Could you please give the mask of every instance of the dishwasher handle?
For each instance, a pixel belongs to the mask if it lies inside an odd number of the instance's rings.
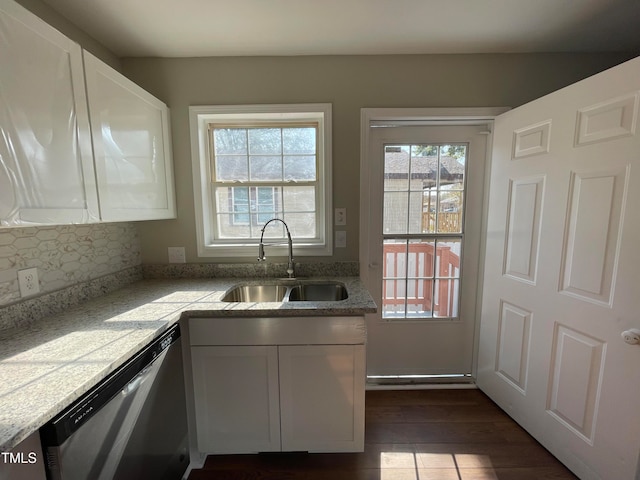
[[[128,396],[135,392],[149,377],[154,376],[162,363],[168,351],[165,349],[150,363],[145,367],[126,385],[122,388],[121,395],[124,397]]]
[[[121,394],[124,398],[125,397],[136,391],[141,384],[145,381],[149,374],[150,366],[149,366],[144,369],[132,380],[122,389]]]

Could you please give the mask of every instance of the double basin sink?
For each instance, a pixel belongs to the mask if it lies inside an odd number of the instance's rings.
[[[307,301],[338,301],[348,299],[348,294],[345,286],[339,282],[329,281],[310,281],[306,282],[289,280],[285,283],[273,283],[238,285],[231,289],[222,299],[223,302],[284,302]]]

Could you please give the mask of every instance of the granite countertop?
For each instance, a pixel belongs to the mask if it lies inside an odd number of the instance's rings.
[[[128,359],[136,352],[181,318],[213,316],[217,317],[278,316],[350,316],[376,312],[376,305],[358,277],[329,278],[346,286],[349,296],[343,301],[311,302],[228,303],[221,301],[226,292],[237,284],[264,283],[275,282],[275,279],[252,279],[222,278],[187,280],[144,280],[94,300],[78,305],[52,317],[40,320],[27,329],[3,332],[0,338],[2,349],[0,356],[0,451],[10,450],[60,412]]]

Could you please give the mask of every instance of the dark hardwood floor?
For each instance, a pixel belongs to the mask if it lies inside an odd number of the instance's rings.
[[[189,480],[446,480],[526,480],[535,479],[560,480],[577,478],[482,393],[478,390],[415,390],[411,391],[367,391],[366,398],[365,452],[361,453],[317,454],[290,453],[249,455],[217,455],[208,457],[203,469],[191,471]]]

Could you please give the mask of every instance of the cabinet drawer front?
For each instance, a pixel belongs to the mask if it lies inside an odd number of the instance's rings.
[[[267,318],[253,317],[245,318],[231,317],[193,318],[189,319],[190,337],[190,345],[289,345],[312,344],[364,344],[366,340],[366,325],[363,317],[354,316],[348,317],[325,317],[277,317]]]

